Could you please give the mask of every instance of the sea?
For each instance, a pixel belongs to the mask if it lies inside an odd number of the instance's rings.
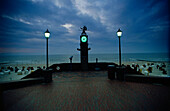
[[[8,66],[13,65],[11,66],[18,65],[27,65],[32,64],[41,65],[45,65],[46,63],[46,55],[0,55],[0,67],[3,66]],[[122,57],[122,63],[131,63],[137,61],[142,61],[159,62],[170,62],[170,57],[169,53],[123,53],[121,59]],[[49,65],[63,63],[69,63],[70,61],[69,57],[73,56],[72,61],[74,63],[79,63],[80,61],[80,55],[78,54],[60,54],[56,55],[49,55],[48,59],[49,61]],[[118,64],[119,58],[119,54],[89,54],[88,61],[91,62],[96,62],[96,58],[98,58],[98,62],[113,62]]]
[[[22,70],[23,67],[25,67],[25,69],[29,67],[33,67],[35,71],[39,67],[41,67],[42,68],[46,66],[46,55],[0,55],[0,82],[7,81],[15,80],[19,80],[25,76],[31,73],[29,70],[29,72],[26,70],[20,74],[19,75],[20,71],[16,73],[13,71],[9,73],[9,70],[7,69],[9,66],[13,68],[17,66],[19,70]],[[137,64],[140,62],[145,63],[149,62],[160,63],[166,63],[167,65],[166,69],[168,72],[168,76],[170,76],[169,71],[170,73],[170,61],[169,54],[167,53],[128,53],[124,54],[123,52],[122,57],[122,64],[128,65],[127,64],[132,65],[130,64],[137,63]],[[53,65],[54,64],[66,63],[70,63],[70,57],[73,56],[72,61],[74,63],[80,63],[80,55],[78,54],[60,54],[56,55],[49,55],[48,59],[49,61],[49,66]],[[96,62],[96,57],[98,60],[98,62],[112,62],[118,64],[119,62],[119,55],[117,54],[89,54],[88,61],[91,62]],[[160,71],[158,71],[158,74],[161,74],[162,77],[162,75]],[[153,73],[156,74],[156,72]]]

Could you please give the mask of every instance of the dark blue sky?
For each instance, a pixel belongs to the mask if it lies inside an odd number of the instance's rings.
[[[89,53],[118,53],[118,38],[116,32],[120,27],[123,32],[123,35],[121,39],[122,45],[122,53],[138,53],[169,52],[169,33],[170,27],[169,4],[169,0],[14,0],[1,0],[0,3],[0,54],[45,54],[46,42],[44,35],[45,30],[48,28],[51,33],[49,44],[49,54],[76,54],[80,53],[75,49],[79,48],[79,37],[81,33],[80,28],[86,25],[88,29],[87,33],[89,37],[89,45],[92,49]]]

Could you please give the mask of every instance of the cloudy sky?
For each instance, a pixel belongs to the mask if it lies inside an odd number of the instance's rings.
[[[75,49],[79,48],[79,41],[81,32],[80,27],[87,26],[88,30],[87,33],[89,37],[89,46],[92,50],[90,52],[91,54],[102,53],[118,53],[118,40],[116,32],[119,28],[123,31],[123,35],[121,39],[122,51],[124,53],[139,53],[168,52],[169,48],[168,47],[170,25],[169,8],[169,0],[14,0],[0,0],[0,54],[45,54],[46,42],[44,35],[44,33],[48,28],[51,33],[49,41],[49,54],[76,54],[80,53]]]

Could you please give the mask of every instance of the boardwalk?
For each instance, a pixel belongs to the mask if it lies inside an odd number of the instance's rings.
[[[75,73],[69,72],[54,74],[53,82],[49,84],[43,84],[31,86],[13,90],[5,91],[3,94],[3,98],[4,110],[15,111],[33,111],[31,110],[39,111],[37,110],[44,111],[101,111],[153,111],[168,110],[170,105],[170,88],[166,86],[162,86],[149,84],[136,83],[128,82],[121,82],[116,80],[112,81],[108,80],[106,72],[73,72]]]

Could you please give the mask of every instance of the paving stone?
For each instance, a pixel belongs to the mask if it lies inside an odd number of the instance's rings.
[[[33,111],[31,110],[39,111],[37,110],[44,111],[161,111],[170,110],[170,88],[167,86],[156,85],[140,83],[128,82],[123,82],[116,80],[111,81],[107,77],[107,72],[102,71],[100,72],[61,72],[53,75],[53,82],[48,84],[43,84],[26,87],[13,90],[8,90],[3,93],[3,100],[4,110],[11,111]]]

